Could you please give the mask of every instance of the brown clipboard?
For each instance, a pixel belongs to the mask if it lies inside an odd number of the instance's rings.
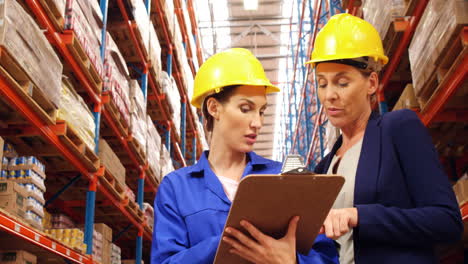
[[[296,247],[298,252],[306,255],[310,250],[327,215],[344,183],[344,178],[337,175],[322,175],[312,174],[290,175],[249,175],[243,178],[240,182],[226,222],[225,227],[233,227],[248,234],[240,225],[240,220],[247,220],[264,233],[278,239],[285,236],[290,219],[298,214],[300,218],[296,234]],[[251,263],[238,256],[229,252],[230,245],[221,240],[216,253],[214,264],[234,264]]]

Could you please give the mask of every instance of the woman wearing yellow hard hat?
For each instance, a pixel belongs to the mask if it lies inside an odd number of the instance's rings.
[[[380,37],[372,25],[362,19],[346,14],[340,14],[332,17],[318,34],[310,62],[315,69],[318,95],[330,122],[342,132],[331,151],[316,167],[316,173],[339,174],[345,176],[346,182],[324,224],[322,230],[329,238],[336,239],[339,246],[340,263],[435,263],[434,247],[437,243],[454,242],[460,238],[463,228],[460,214],[453,191],[441,166],[427,130],[413,111],[407,110],[393,111],[382,116],[372,111],[371,103],[379,85],[378,72],[389,60],[384,54]]]
[[[254,55],[247,50],[235,48],[213,55],[203,64],[195,77],[194,94],[191,103],[202,110],[207,129],[210,133],[210,151],[205,151],[195,165],[179,169],[164,177],[158,189],[154,205],[155,217],[151,258],[151,263],[213,263],[218,245],[221,239],[232,246],[232,253],[254,263],[338,263],[338,255],[333,241],[323,235],[319,235],[313,248],[306,257],[295,252],[295,237],[298,218],[292,218],[286,236],[278,240],[263,234],[249,223],[241,223],[256,239],[252,240],[233,228],[226,230],[231,236],[221,238],[230,207],[240,179],[249,174],[279,174],[281,169],[280,163],[259,156],[252,151],[255,141],[263,122],[263,115],[267,105],[266,94],[279,91],[266,77],[263,67]]]

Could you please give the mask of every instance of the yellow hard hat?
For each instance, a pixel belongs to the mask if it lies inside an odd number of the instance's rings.
[[[321,30],[317,35],[313,52],[312,51],[311,60],[306,63],[313,66],[318,62],[365,57],[373,58],[376,61],[384,65],[388,62],[388,58],[384,53],[382,42],[378,32],[371,24],[364,20],[346,13],[342,13],[333,16]]]
[[[266,88],[266,93],[278,92],[280,89],[272,84],[268,79],[260,62],[249,50],[241,48],[233,48],[213,55],[203,63],[196,75],[194,83],[194,90],[191,104],[196,107],[200,108],[206,96],[211,94],[220,92],[223,87],[234,85],[248,85],[262,87]]]

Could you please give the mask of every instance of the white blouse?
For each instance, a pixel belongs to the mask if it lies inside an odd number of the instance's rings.
[[[342,157],[340,162],[338,165],[337,174],[342,176],[345,178],[345,182],[333,206],[334,209],[345,208],[350,208],[354,207],[354,199],[355,179],[362,146],[362,139],[349,149],[348,149]],[[352,230],[335,241],[340,245],[339,251],[340,263],[347,264],[354,264],[354,253],[353,234],[353,230]],[[329,168],[327,174],[332,174],[333,167],[339,159],[336,155],[333,158]]]
[[[217,176],[221,183],[226,194],[230,201],[233,201],[234,198],[239,184],[239,182],[230,178],[225,177],[221,176]]]

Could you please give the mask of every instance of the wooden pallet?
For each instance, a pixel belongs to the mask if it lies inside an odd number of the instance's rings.
[[[122,137],[127,137],[129,133],[129,125],[122,117],[121,119],[121,114],[114,102],[110,93],[108,92],[104,92],[103,95],[108,97],[107,101],[104,101],[104,106],[105,110],[109,113],[110,116],[120,133]]]
[[[421,106],[422,111],[424,112],[427,105],[437,97],[445,83],[455,70],[462,62],[466,55],[468,57],[468,43],[463,38],[463,29],[462,29],[455,41],[450,41],[448,47],[444,50],[436,61],[435,65],[438,65],[429,79],[423,86],[418,100]],[[446,105],[446,108],[466,108],[466,99],[468,99],[468,83],[466,80],[457,90],[455,94]]]
[[[54,26],[57,31],[62,32],[64,28],[64,20],[65,10],[61,10],[56,6],[55,1],[49,0],[39,0],[40,3],[45,12]]]
[[[0,76],[9,83],[11,89],[15,91],[24,101],[41,119],[45,124],[54,125],[58,112],[56,106],[51,102],[43,91],[37,87],[28,75],[4,47],[0,47]]]
[[[105,186],[108,191],[119,201],[125,200],[127,196],[125,193],[125,187],[120,183],[106,170],[103,175],[98,178],[100,183],[104,186]]]
[[[102,90],[103,82],[102,78],[89,58],[82,45],[76,36],[76,33],[72,30],[66,30],[61,36],[67,47],[69,51],[72,55],[79,66],[89,81],[92,86],[93,90],[98,94],[100,94]],[[73,74],[73,70],[67,65],[64,65],[64,71],[67,71]]]
[[[133,43],[128,26],[126,22],[116,22],[108,25],[107,29],[111,34],[114,40],[118,46],[121,53],[127,62],[136,63],[141,63],[141,59],[138,52],[136,46],[135,48],[136,43]],[[132,27],[139,45],[143,54],[145,61],[148,61],[149,55],[148,49],[143,44],[143,39],[142,34],[135,21],[131,21],[131,27]]]
[[[141,210],[136,202],[129,200],[128,204],[125,205],[125,207],[131,215],[135,217],[135,218],[138,222],[143,223],[144,219],[144,214],[142,210]]]
[[[99,158],[94,151],[95,150],[90,149],[78,135],[72,127],[66,125],[66,121],[61,120],[57,120],[57,124],[64,124],[64,129],[57,134],[62,142],[69,147],[72,152],[83,161],[85,166],[92,172],[96,172],[99,168],[100,162]]]
[[[147,160],[146,146],[141,146],[141,145],[130,133],[130,135],[127,140],[129,148],[133,151],[136,155],[135,155],[140,165],[141,164],[146,164]]]
[[[148,166],[148,167],[145,172],[146,173],[146,177],[153,185],[153,186],[157,187],[159,185],[160,181],[158,176],[156,176],[160,174],[161,173],[157,173],[152,166]]]

